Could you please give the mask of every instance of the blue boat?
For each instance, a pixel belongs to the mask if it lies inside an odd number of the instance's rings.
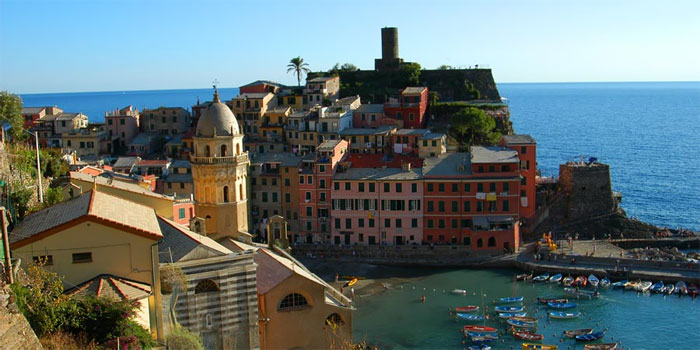
[[[480,336],[471,336],[470,338],[472,342],[477,343],[481,343],[490,342],[496,340],[498,340],[498,336],[493,334],[488,334],[490,335]]]
[[[654,284],[650,287],[650,290],[651,292],[660,293],[661,291],[664,287],[664,283],[660,281]]]
[[[550,308],[559,309],[563,309],[574,308],[578,305],[577,304],[572,302],[568,303],[559,303],[550,302],[547,304]]]
[[[548,273],[544,273],[544,274],[534,277],[533,280],[535,282],[543,282],[547,281],[550,277],[550,274]]]
[[[472,345],[467,349],[472,350],[489,350],[493,349],[489,346],[485,344],[474,344],[476,345]]]
[[[494,333],[492,332],[478,332],[474,331],[474,332],[471,331],[467,331],[467,334],[469,337],[480,336],[494,335]]]
[[[493,302],[496,303],[503,304],[510,303],[514,303],[521,302],[525,299],[524,298],[523,296],[519,296],[517,297],[508,297],[500,298],[497,300]]]
[[[600,280],[600,284],[601,288],[607,288],[611,285],[611,281],[607,278],[606,279],[605,277]]]
[[[622,281],[615,282],[611,284],[613,288],[624,288],[625,284],[629,283],[628,282],[628,280],[620,280]]]
[[[524,311],[524,307],[522,306],[497,306],[493,309],[497,312],[520,312]]]
[[[600,339],[604,336],[604,332],[600,331],[602,332],[596,332],[588,334],[579,335],[574,338],[578,341],[594,341]]]
[[[554,275],[548,279],[549,283],[559,283],[562,279],[563,277],[561,273],[557,273],[559,274]]]
[[[508,319],[514,317],[524,317],[526,316],[526,312],[502,312],[498,314],[500,319]]]
[[[518,320],[508,319],[507,322],[509,325],[522,328],[536,328],[538,324],[531,322],[527,322]]]
[[[549,317],[557,319],[570,319],[577,318],[579,317],[581,313],[579,312],[572,313],[562,312],[550,312],[548,313]]]
[[[457,318],[462,319],[460,320],[475,321],[482,321],[485,319],[484,316],[480,315],[476,315],[460,313],[457,313]]]

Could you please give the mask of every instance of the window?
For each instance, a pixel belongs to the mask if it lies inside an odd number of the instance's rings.
[[[33,256],[33,261],[36,265],[43,266],[52,266],[53,264],[53,259],[52,255],[42,255],[40,256]]]
[[[362,182],[358,183],[358,188],[359,192],[364,192],[364,185],[366,185]]]
[[[338,182],[334,182],[334,190],[339,190],[340,186],[340,183]]]
[[[342,325],[345,323],[344,322],[341,317],[341,316],[336,313],[333,313],[326,318],[325,324],[331,326]]]
[[[496,246],[496,242],[495,237],[490,237],[488,240],[488,247],[494,247]]]
[[[443,213],[445,212],[445,202],[443,201],[439,201],[438,204],[438,212]]]
[[[375,192],[375,183],[369,183],[369,192]]]
[[[267,192],[262,192],[262,202],[266,202],[268,201],[268,197]]]
[[[397,228],[401,228],[402,226],[402,220],[400,219],[396,219],[395,222],[395,227]]]
[[[479,238],[477,241],[477,248],[479,248],[483,247],[483,242],[482,238]]]
[[[73,253],[72,256],[72,262],[75,263],[85,263],[92,262],[92,256],[91,252],[86,252],[84,253]]]
[[[351,220],[352,222],[352,220],[348,218],[349,219],[345,219],[345,228],[348,229],[352,228]]]
[[[398,193],[402,192],[402,184],[398,183],[396,183],[395,186],[395,191]]]
[[[368,226],[371,228],[375,227],[375,219],[368,219]]]
[[[433,212],[434,210],[434,205],[433,201],[428,201],[427,204],[427,211],[429,212]]]
[[[503,192],[508,192],[509,190],[509,183],[505,182],[502,184]]]
[[[477,203],[476,211],[478,212],[482,212],[483,210],[483,202],[479,201]]]
[[[351,189],[351,183],[349,182],[345,182],[345,190],[350,191]]]
[[[471,210],[470,205],[470,201],[465,201],[464,204],[464,211],[466,212],[470,212]]]
[[[284,297],[279,304],[278,309],[279,311],[286,310],[290,310],[299,309],[303,308],[308,307],[308,302],[306,298],[300,294],[296,293],[291,293]]]
[[[434,223],[433,219],[428,219],[427,222],[427,226],[428,228],[432,228],[434,227]]]
[[[490,183],[489,186],[489,191],[491,192],[495,192],[496,190],[496,184],[494,183]]]
[[[340,219],[339,218],[335,218],[335,227],[336,229],[340,229],[341,227],[340,223]]]
[[[384,183],[384,190],[385,194],[386,192],[390,192],[390,184],[388,183]]]
[[[412,191],[413,193],[417,192],[417,185],[418,184],[414,183],[412,184],[411,185]]]
[[[451,220],[451,226],[453,229],[457,229],[458,227],[458,220]]]
[[[525,197],[527,196],[526,191],[527,190],[521,190],[521,197]]]
[[[205,293],[210,292],[215,292],[220,290],[216,282],[210,279],[206,279],[199,281],[195,288],[195,294]]]
[[[289,178],[285,178],[284,181],[284,185],[286,186],[290,186],[290,180]]]
[[[276,192],[272,192],[272,201],[273,203],[277,203],[278,201],[278,193]]]
[[[452,192],[459,192],[458,185],[459,184],[456,183],[452,184]]]
[[[319,172],[321,173],[325,173],[325,165],[320,165],[319,168]]]
[[[478,171],[479,173],[483,173],[484,171],[484,167],[482,166],[478,166]]]
[[[120,119],[120,125],[125,125],[125,119]]]
[[[507,200],[503,200],[502,203],[502,210],[504,211],[508,211],[509,209],[509,201]]]
[[[312,207],[306,207],[306,216],[308,217],[312,217]]]
[[[320,179],[319,182],[319,188],[324,189],[325,189],[325,179]]]
[[[360,218],[359,220],[358,218],[358,227],[364,227],[364,219]]]
[[[300,176],[299,178],[299,182],[300,184],[304,184],[304,176]]]
[[[521,185],[527,185],[527,181],[525,177],[524,176],[521,180]]]
[[[443,184],[439,184],[438,187],[438,191],[441,192],[445,192],[445,185]]]
[[[445,228],[445,220],[443,219],[439,219],[438,224],[438,228]]]
[[[521,154],[526,154],[527,152],[527,148],[524,146],[522,146],[521,149]]]
[[[113,120],[112,119],[108,119],[108,125],[113,125]]]
[[[321,192],[319,196],[319,200],[322,202],[325,202],[326,200],[326,192]]]
[[[432,192],[434,191],[434,187],[432,183],[429,183],[427,186],[427,188],[428,192]]]
[[[428,238],[427,239],[428,241],[432,241],[433,239],[433,235],[429,235],[427,236]]]
[[[286,203],[290,203],[291,201],[291,197],[290,193],[285,193],[285,201]]]
[[[309,185],[313,184],[313,180],[312,176],[308,176],[307,179],[307,184],[309,184]]]
[[[184,219],[185,217],[185,208],[179,208],[178,212],[179,216],[179,219]]]
[[[385,219],[384,226],[384,227],[389,228],[391,227],[391,220],[389,219]]]
[[[477,192],[483,192],[483,183],[478,183],[477,186]]]

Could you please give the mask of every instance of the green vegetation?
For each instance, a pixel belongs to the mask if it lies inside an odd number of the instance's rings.
[[[498,130],[494,118],[489,117],[480,109],[470,107],[461,110],[454,114],[450,120],[450,125],[449,134],[453,137],[463,146],[474,145],[494,145],[500,138],[501,134]]]
[[[198,334],[192,332],[183,327],[179,326],[169,334],[166,340],[167,345],[169,350],[202,350],[203,346],[200,338]]]
[[[437,70],[448,70],[455,69],[455,68],[449,65],[444,64],[437,67]]]
[[[24,122],[21,114],[22,106],[22,101],[20,97],[14,94],[12,94],[6,91],[0,91],[0,120],[7,122],[12,126],[9,132],[11,137],[16,141],[24,140],[29,135],[23,132]]]
[[[41,266],[32,264],[11,288],[16,297],[16,304],[29,322],[32,328],[40,338],[51,337],[52,334],[70,334],[75,339],[81,339],[80,343],[96,343],[112,349],[116,347],[117,338],[123,349],[150,349],[155,343],[149,332],[132,319],[139,306],[138,302],[117,301],[112,299],[88,297],[80,299],[72,299],[63,294],[63,287],[61,281],[55,273],[45,270]]]
[[[307,74],[312,71],[308,68],[308,64],[304,62],[303,58],[298,56],[290,60],[290,62],[287,67],[287,72],[293,72],[297,76],[298,82],[298,86],[301,86],[301,82],[303,74]]]
[[[354,72],[358,70],[360,69],[352,63],[344,63],[343,65],[339,65],[339,63],[336,63],[328,72],[329,75],[334,76],[339,76],[340,71],[341,72]]]

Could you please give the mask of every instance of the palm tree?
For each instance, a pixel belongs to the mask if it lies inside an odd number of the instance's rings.
[[[304,62],[303,58],[299,57],[291,59],[287,67],[288,67],[287,72],[294,72],[297,76],[298,81],[298,85],[300,86],[301,80],[303,74],[307,74],[312,71],[308,68],[308,64]]]

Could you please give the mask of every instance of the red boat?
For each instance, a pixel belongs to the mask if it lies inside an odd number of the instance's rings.
[[[531,341],[540,341],[544,339],[544,335],[526,331],[513,331],[513,334],[516,339],[526,340]]]
[[[465,325],[463,329],[465,331],[477,332],[488,333],[496,333],[498,330],[495,328],[486,326],[470,325]]]
[[[479,310],[479,306],[470,305],[468,306],[455,307],[455,312],[461,312],[459,313],[468,312],[474,312]]]
[[[567,303],[570,301],[567,299],[563,299],[545,298],[539,297],[537,301],[541,304],[556,303]]]
[[[692,297],[696,297],[699,293],[698,287],[694,284],[691,283],[687,288],[687,294]]]
[[[586,277],[581,275],[577,277],[572,285],[575,286],[581,287],[585,287],[587,284],[587,279]]]

